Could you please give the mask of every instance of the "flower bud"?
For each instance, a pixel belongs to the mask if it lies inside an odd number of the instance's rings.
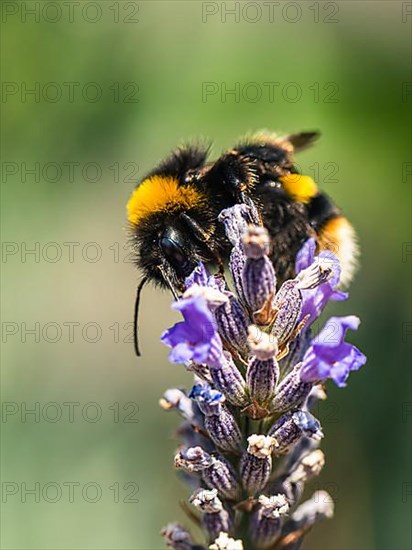
[[[231,274],[235,290],[240,300],[243,304],[247,305],[247,300],[244,293],[243,284],[243,272],[246,261],[246,257],[243,251],[239,248],[236,247],[232,249],[229,260],[229,270]]]
[[[174,389],[168,389],[160,400],[159,403],[162,408],[167,411],[169,410],[176,409],[182,416],[193,424],[201,426],[203,425],[203,417],[197,405],[182,390],[173,388]]]
[[[314,493],[311,498],[300,505],[295,511],[292,516],[293,527],[297,530],[306,530],[311,527],[316,523],[324,519],[329,519],[333,517],[334,511],[334,505],[332,497],[325,491],[320,490]]]
[[[221,500],[218,498],[216,489],[209,490],[203,489],[199,489],[191,496],[189,500],[196,508],[204,513],[202,517],[202,524],[208,534],[208,538],[211,543],[213,541],[219,536],[220,532],[230,532],[232,528],[232,522],[229,514],[223,507]]]
[[[245,407],[248,402],[248,398],[246,394],[246,383],[235,364],[230,354],[226,353],[220,367],[218,368],[211,368],[210,371],[213,383],[218,390],[223,393],[227,401],[232,404],[239,407]]]
[[[216,446],[225,451],[237,453],[240,452],[241,448],[242,435],[234,417],[227,409],[222,407],[219,415],[205,416],[205,427]]]
[[[240,498],[241,492],[241,488],[237,479],[237,474],[229,462],[224,457],[221,456],[217,457],[212,457],[212,464],[203,470],[202,477],[206,484],[211,488],[215,488],[221,496],[230,500],[236,500]]]
[[[249,391],[250,397],[261,405],[271,398],[276,386],[279,376],[279,366],[275,358],[277,351],[277,341],[274,337],[270,338],[267,334],[262,332],[254,325],[249,328],[249,345],[251,353],[253,357],[249,360],[249,364],[246,375],[246,380]]]
[[[294,412],[288,412],[276,421],[269,431],[269,435],[275,438],[278,443],[276,450],[276,454],[284,454],[304,436],[310,437],[316,440],[320,440],[323,436],[318,420],[309,413],[301,410]]]
[[[244,235],[242,240],[245,253],[248,258],[255,259],[259,259],[264,256],[268,256],[270,251],[270,241],[269,234],[266,228],[259,226],[249,225]]]
[[[240,475],[244,488],[252,495],[261,490],[266,484],[269,478],[271,472],[272,462],[271,456],[273,449],[276,445],[276,439],[262,435],[253,434],[248,439],[249,445],[247,451],[242,457],[240,465]]]
[[[276,540],[280,535],[285,515],[288,511],[289,507],[286,497],[282,494],[279,494],[268,497],[262,494],[258,500],[259,504],[251,519],[250,532],[250,537],[254,542],[254,548],[261,550],[265,550],[271,548],[274,544]]]
[[[229,296],[228,302],[222,305],[215,310],[215,315],[218,331],[221,337],[228,345],[242,353],[246,350],[249,320],[244,309],[236,297],[232,293]]]
[[[221,511],[223,507],[221,500],[218,498],[216,489],[209,490],[205,489],[199,489],[191,495],[189,500],[196,508],[203,512],[212,513],[216,513]]]
[[[219,536],[221,532],[232,532],[233,528],[233,521],[230,515],[227,510],[223,509],[223,510],[217,513],[205,513],[202,518],[202,526],[207,533],[208,542],[210,543],[216,540]]]
[[[275,320],[272,329],[272,334],[279,340],[279,345],[283,345],[290,339],[294,332],[301,313],[302,301],[302,295],[296,280],[289,280],[284,282],[280,289],[277,293],[274,300],[273,306],[276,312]]]
[[[311,452],[303,457],[298,465],[294,471],[290,474],[289,479],[291,482],[296,483],[301,481],[305,482],[309,480],[313,477],[319,475],[325,463],[325,458],[324,454],[320,449],[316,449]]]
[[[232,245],[236,247],[241,244],[241,240],[247,229],[250,218],[250,209],[247,205],[241,204],[234,205],[235,206],[222,210],[217,219],[224,224],[226,236]]]
[[[235,419],[230,411],[223,405],[225,398],[221,392],[210,388],[209,384],[196,384],[189,395],[196,400],[201,410],[205,415],[204,426],[215,445],[223,450],[236,452],[240,451],[242,435]]]
[[[272,316],[272,302],[276,287],[276,275],[272,264],[267,255],[269,247],[269,235],[265,228],[257,226],[249,226],[248,230],[243,239],[244,248],[247,258],[243,268],[242,283],[244,295],[248,306],[253,314],[254,319],[257,324],[268,324]]]
[[[190,398],[195,399],[199,408],[203,414],[208,415],[219,415],[221,411],[222,405],[225,400],[225,396],[220,392],[211,388],[209,384],[205,383],[200,383],[194,385],[189,395]]]
[[[196,472],[200,472],[204,481],[210,489],[216,489],[221,497],[233,500],[240,498],[241,490],[235,470],[229,462],[223,457],[219,455],[213,456],[204,451],[200,446],[180,450],[175,456],[174,460],[176,468],[184,468],[188,473]]]
[[[199,446],[198,446],[180,450],[175,456],[174,461],[175,467],[179,468],[183,468],[189,472],[200,472],[211,465],[213,461],[212,457]]]
[[[184,527],[177,523],[170,523],[161,530],[161,534],[164,538],[165,543],[167,547],[176,550],[192,550],[192,539],[190,534]]]
[[[313,384],[309,382],[303,382],[300,377],[302,362],[294,367],[292,371],[281,381],[277,388],[275,396],[271,402],[269,407],[271,411],[284,412],[302,405],[308,396],[312,388]]]

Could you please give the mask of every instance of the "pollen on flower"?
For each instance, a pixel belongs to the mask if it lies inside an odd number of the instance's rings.
[[[289,504],[284,494],[280,494],[269,496],[264,495],[260,495],[258,499],[259,504],[263,506],[265,510],[267,517],[278,518],[285,514],[289,511]]]
[[[236,540],[230,537],[227,533],[221,532],[218,538],[214,542],[214,543],[209,546],[209,550],[243,550],[243,544],[241,540]]]
[[[258,458],[266,458],[272,454],[273,450],[278,444],[275,438],[268,436],[254,434],[248,437],[248,447],[247,451],[251,454]]]
[[[260,360],[264,361],[276,356],[278,351],[278,342],[276,336],[271,336],[266,333],[262,332],[257,326],[251,325],[248,329],[248,343],[252,354]]]
[[[191,496],[190,501],[194,506],[200,510],[210,512],[208,513],[218,512],[222,510],[222,503],[218,497],[218,493],[217,489],[208,490],[204,489],[199,489]]]

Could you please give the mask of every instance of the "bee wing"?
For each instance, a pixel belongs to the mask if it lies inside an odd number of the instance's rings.
[[[312,131],[310,132],[302,132],[294,134],[291,134],[283,138],[282,137],[282,141],[289,142],[293,147],[293,151],[297,152],[301,151],[313,145],[314,142],[320,137],[320,133],[316,131]]]

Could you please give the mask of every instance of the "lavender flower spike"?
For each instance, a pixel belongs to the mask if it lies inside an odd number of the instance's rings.
[[[324,453],[318,448],[323,435],[319,421],[309,412],[316,400],[328,398],[322,385],[330,377],[340,386],[344,385],[350,372],[359,368],[367,359],[354,345],[345,342],[345,331],[358,328],[359,320],[354,316],[330,318],[319,335],[313,337],[311,325],[330,300],[342,300],[347,296],[336,289],[340,278],[339,260],[328,252],[320,252],[316,257],[316,241],[309,238],[296,257],[296,278],[285,281],[277,290],[275,273],[268,256],[270,245],[267,232],[262,226],[249,226],[250,222],[259,223],[256,211],[245,205],[236,205],[220,214],[231,246],[229,265],[235,291],[229,291],[230,286],[222,274],[213,276],[200,263],[186,280],[186,291],[173,307],[182,313],[184,320],[164,333],[162,341],[171,347],[170,360],[184,365],[196,375],[191,393],[178,389],[167,389],[160,403],[165,410],[176,409],[185,420],[176,433],[181,443],[175,456],[175,466],[183,470],[183,476],[195,492],[189,501],[201,512],[200,523],[210,550],[299,550],[306,532],[321,519],[331,517],[334,505],[325,492],[316,492],[312,500],[300,504],[306,485],[319,475],[325,462]],[[163,532],[166,544],[175,550],[206,550],[205,546],[192,541],[188,531],[176,524],[170,524]]]

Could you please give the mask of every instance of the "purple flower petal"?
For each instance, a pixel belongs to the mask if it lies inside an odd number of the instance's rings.
[[[189,346],[185,343],[179,343],[173,348],[169,355],[169,360],[173,363],[185,363],[191,360],[193,355],[193,352]]]
[[[220,364],[223,358],[223,348],[222,343],[216,329],[216,324],[212,314],[208,308],[205,299],[199,296],[191,298],[183,299],[174,303],[172,307],[182,313],[184,321],[176,324],[171,328],[163,333],[161,339],[163,343],[173,348],[169,356],[169,360],[174,363],[185,363],[191,360],[199,364],[208,364],[212,366],[216,366]]]
[[[194,385],[189,395],[190,398],[200,400],[198,401],[204,402],[210,405],[216,404],[223,403],[225,399],[222,393],[217,390],[211,388],[210,384],[204,383],[200,383]]]
[[[314,238],[311,238],[307,240],[299,251],[296,257],[295,269],[297,274],[298,273],[313,263],[315,255],[316,246],[316,242]]]
[[[310,326],[320,315],[329,301],[331,300],[336,301],[342,301],[348,299],[348,293],[340,291],[334,290],[328,281],[314,289],[302,290],[302,295],[303,299],[302,310],[300,317],[300,320],[309,315],[307,326]]]
[[[331,252],[326,250],[319,253],[319,257],[325,262],[327,266],[332,272],[327,281],[332,288],[336,288],[340,282],[341,270],[340,263],[337,257]]]
[[[307,326],[313,323],[319,317],[329,300],[338,301],[346,300],[349,294],[336,290],[337,285],[339,284],[341,272],[339,261],[335,255],[329,251],[322,251],[318,256],[325,262],[332,272],[328,280],[314,289],[306,289],[302,290],[303,303],[302,310],[299,321],[309,315]],[[314,260],[315,256],[316,244],[315,239],[311,238],[306,241],[301,249],[297,254],[295,267],[297,273],[308,267]]]
[[[347,329],[357,330],[361,320],[357,317],[352,315],[353,316],[339,317],[331,317],[325,324],[323,328],[313,341],[313,344],[328,347],[333,347],[343,342]]]
[[[202,262],[200,262],[197,266],[192,272],[185,280],[185,287],[188,288],[194,284],[198,284],[200,286],[208,286],[210,276]]]
[[[358,370],[366,361],[366,357],[353,345],[344,341],[345,335],[348,329],[356,330],[358,328],[360,321],[356,316],[347,316],[345,317],[333,317],[329,319],[320,333],[313,341],[305,354],[301,371],[301,380],[305,382],[323,380],[327,378],[332,378],[339,387],[343,387],[349,374],[353,370]]]

